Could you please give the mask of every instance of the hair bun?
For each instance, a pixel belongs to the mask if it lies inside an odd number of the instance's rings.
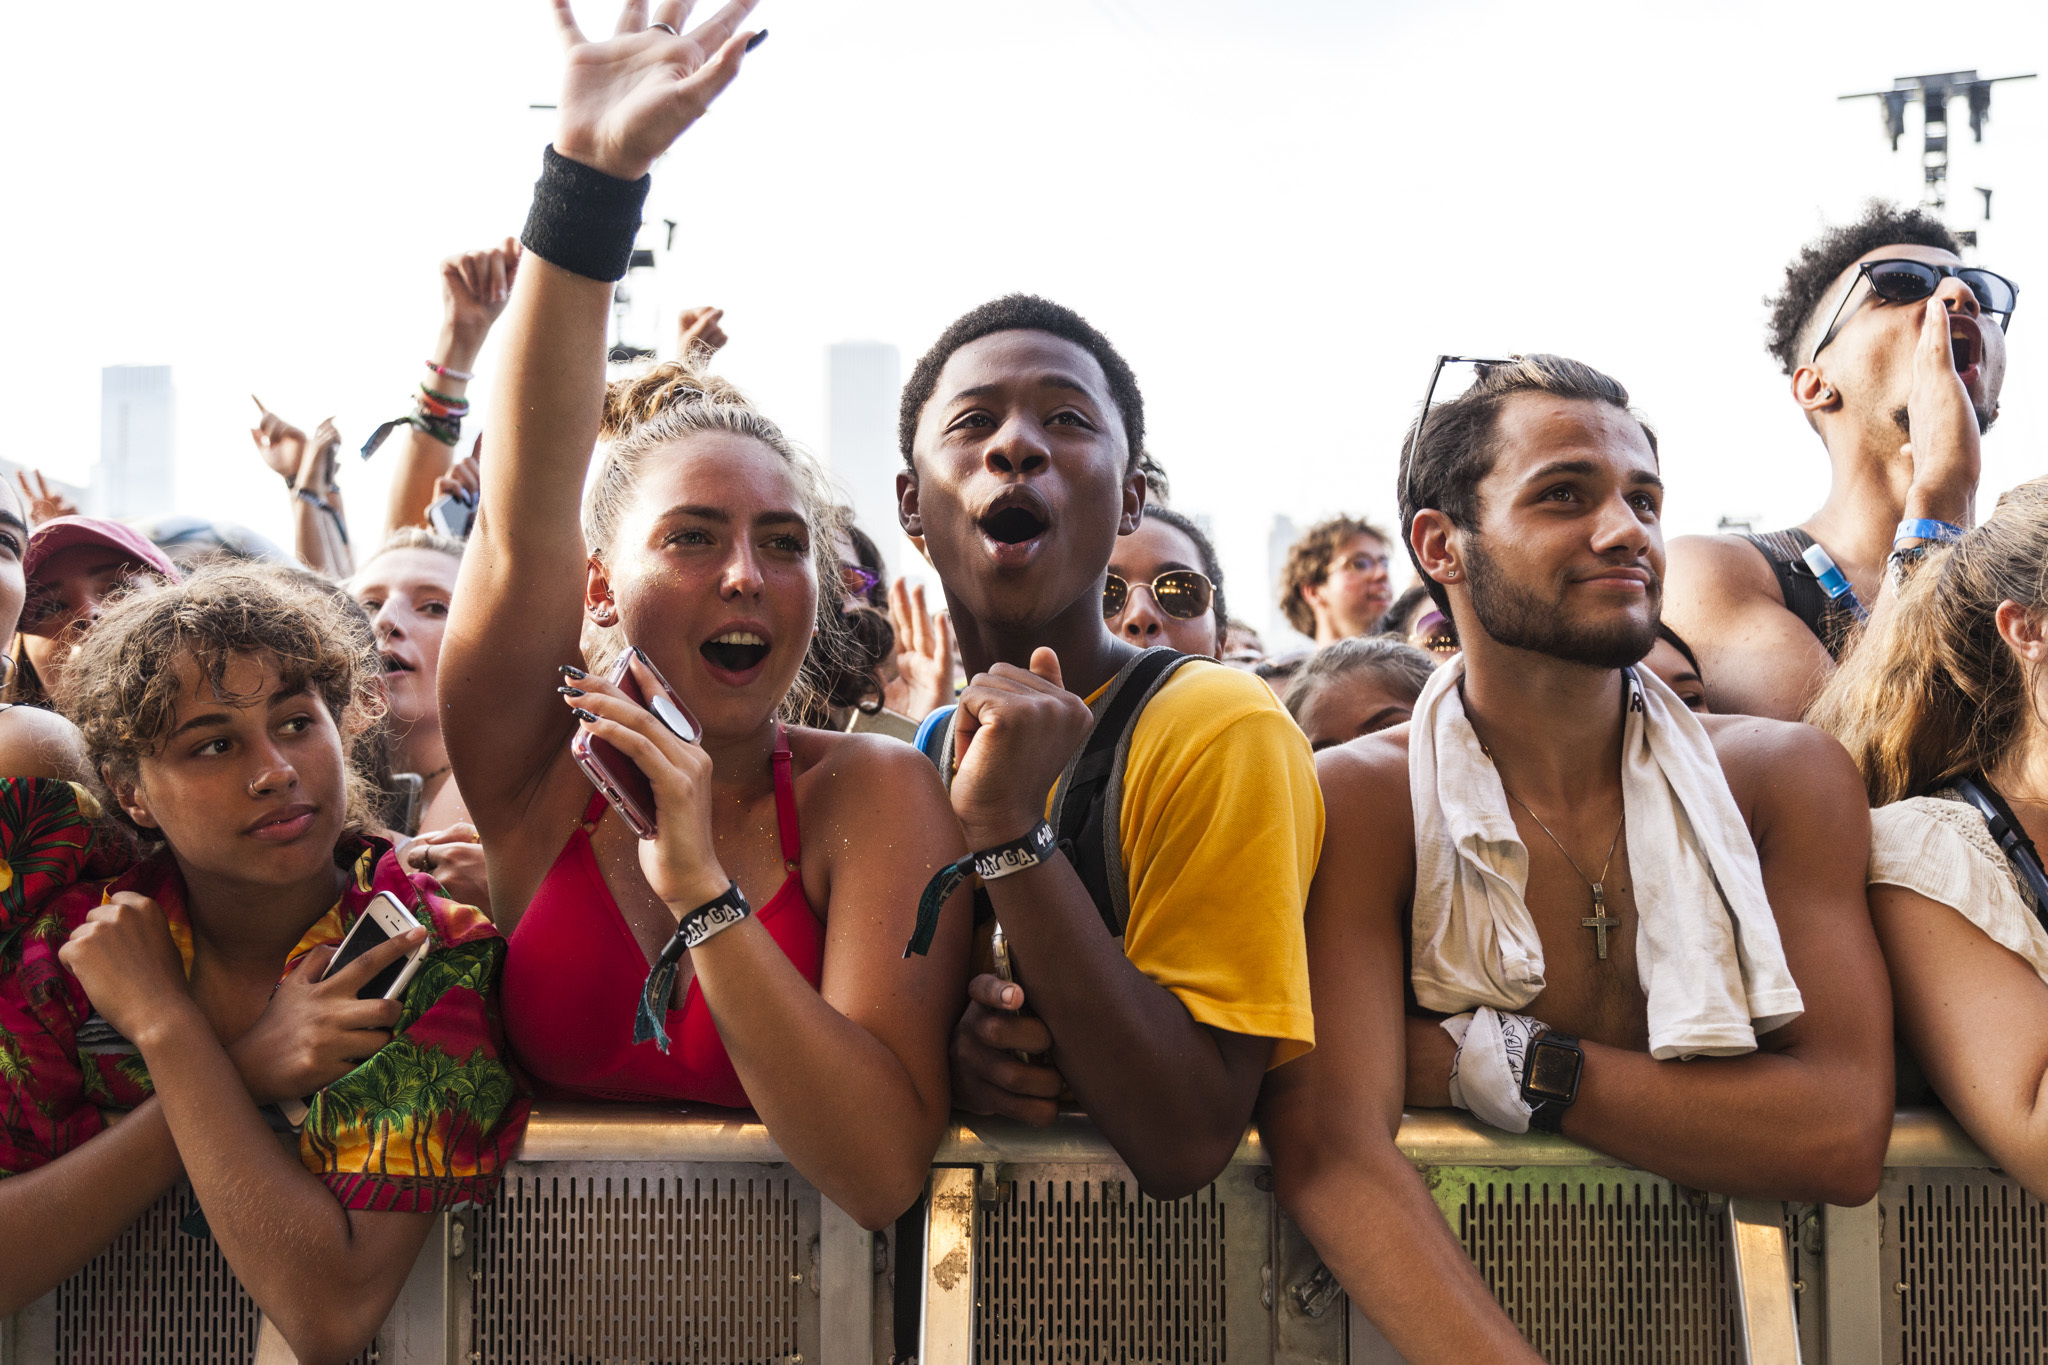
[[[689,360],[662,362],[639,374],[612,381],[607,385],[599,437],[600,441],[614,441],[672,409],[698,404],[734,407],[753,411],[752,406],[734,383],[699,368]]]

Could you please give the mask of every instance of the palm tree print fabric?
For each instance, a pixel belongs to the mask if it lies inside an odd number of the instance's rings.
[[[352,839],[337,849],[337,861],[350,875],[340,900],[296,945],[286,969],[314,947],[339,943],[375,894],[390,890],[429,930],[429,951],[401,999],[401,1017],[391,1042],[312,1099],[300,1136],[300,1158],[346,1208],[403,1212],[442,1212],[488,1201],[525,1128],[527,1089],[508,1063],[497,995],[505,942],[479,910],[447,900],[431,877],[407,875],[382,839]],[[91,840],[90,797],[65,783],[41,780],[0,782],[0,855],[18,887],[30,868],[25,895],[0,887],[0,1041],[0,1176],[33,1169],[78,1146],[152,1093],[147,1072],[132,1049],[103,1050],[79,1034],[92,1016],[91,1004],[57,960],[57,949],[93,908],[118,891],[134,891],[158,902],[190,971],[192,943],[183,882],[168,854],[152,857],[111,882],[79,881]]]

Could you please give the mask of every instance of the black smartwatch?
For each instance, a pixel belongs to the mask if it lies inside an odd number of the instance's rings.
[[[1520,1095],[1531,1107],[1530,1127],[1533,1131],[1560,1133],[1565,1112],[1576,1099],[1584,1067],[1584,1053],[1578,1039],[1552,1030],[1542,1034],[1529,1045],[1520,1087]]]

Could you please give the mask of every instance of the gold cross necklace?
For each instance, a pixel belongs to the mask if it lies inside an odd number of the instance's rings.
[[[1581,926],[1593,930],[1596,941],[1596,953],[1599,960],[1607,960],[1607,930],[1620,927],[1621,921],[1607,914],[1604,899],[1604,884],[1625,825],[1626,815],[1625,805],[1599,879],[1589,878],[1557,837],[1528,805],[1506,788],[1503,781],[1503,793],[1525,811],[1558,849],[1576,873],[1591,889],[1593,900],[1593,915],[1581,919]],[[1495,761],[1490,746],[1480,738],[1481,752],[1491,761]],[[1464,702],[1464,680],[1461,676],[1458,682],[1460,701]],[[1623,693],[1625,701],[1630,692],[1624,686]]]
[[[1625,806],[1598,881],[1588,877],[1559,839],[1526,803],[1507,790],[1503,783],[1503,793],[1525,810],[1557,847],[1577,875],[1589,884],[1593,899],[1593,916],[1582,918],[1581,925],[1595,931],[1597,959],[1604,961],[1608,958],[1607,931],[1620,926],[1621,920],[1607,915],[1604,900],[1604,883],[1625,824],[1626,814]]]

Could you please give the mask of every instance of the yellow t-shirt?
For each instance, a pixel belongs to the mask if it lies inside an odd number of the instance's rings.
[[[1270,1066],[1278,1066],[1313,1049],[1314,1037],[1304,933],[1305,902],[1324,838],[1324,810],[1309,744],[1264,683],[1249,673],[1199,659],[1181,666],[1146,705],[1131,736],[1120,814],[1120,848],[1128,879],[1130,911],[1123,949],[1144,975],[1173,992],[1196,1021],[1227,1031],[1277,1039]]]

